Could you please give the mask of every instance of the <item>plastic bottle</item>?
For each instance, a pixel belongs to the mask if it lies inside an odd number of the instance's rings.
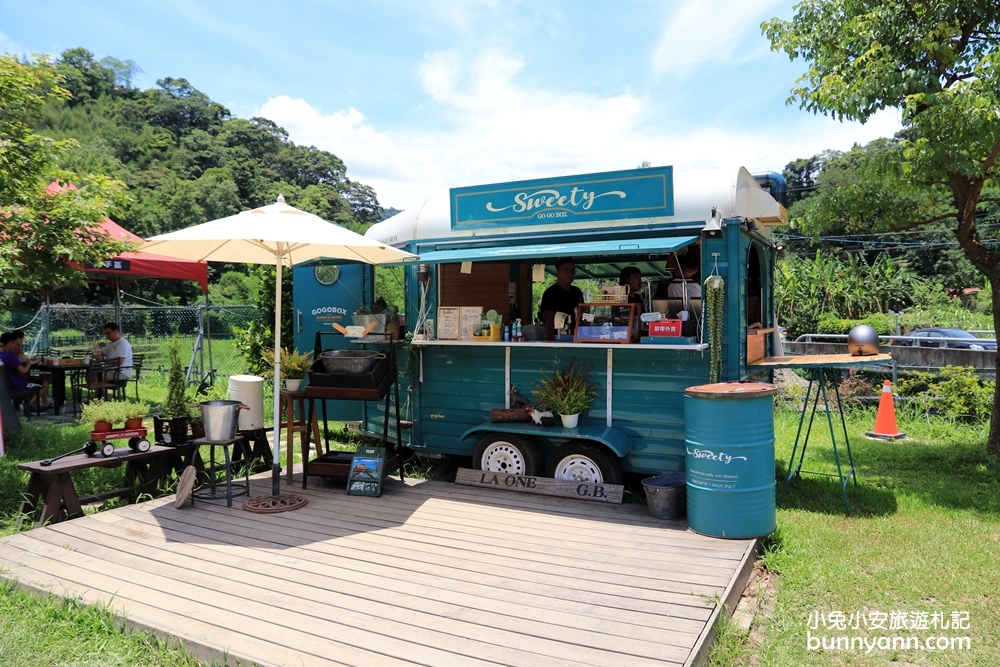
[[[506,341],[510,341],[510,328],[509,324],[504,326],[503,335],[503,340]]]
[[[522,326],[520,318],[515,319],[515,326],[514,341],[521,341],[523,337]]]

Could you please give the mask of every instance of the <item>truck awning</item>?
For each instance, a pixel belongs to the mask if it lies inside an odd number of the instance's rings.
[[[562,257],[571,257],[579,263],[607,257],[660,255],[673,252],[698,240],[698,236],[647,238],[525,245],[479,247],[425,252],[419,252],[419,263],[438,264],[468,262],[488,262],[527,259],[554,259]]]

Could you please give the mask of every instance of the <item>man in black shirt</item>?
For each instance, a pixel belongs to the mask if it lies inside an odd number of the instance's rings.
[[[561,258],[555,261],[557,276],[557,282],[543,292],[540,308],[546,329],[547,340],[555,340],[555,312],[561,312],[576,318],[576,306],[584,301],[582,291],[571,283],[575,280],[575,264],[571,258]]]

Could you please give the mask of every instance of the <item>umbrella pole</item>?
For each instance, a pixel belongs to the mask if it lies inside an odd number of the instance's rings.
[[[272,488],[272,496],[280,496],[280,478],[281,474],[280,457],[280,430],[279,426],[280,416],[280,358],[281,318],[282,274],[282,254],[277,254],[276,271],[275,316],[274,327],[274,360],[273,377],[274,381],[273,443]]]

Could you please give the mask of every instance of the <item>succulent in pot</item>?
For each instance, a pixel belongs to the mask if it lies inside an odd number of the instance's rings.
[[[123,420],[123,414],[120,405],[116,403],[97,399],[83,406],[81,414],[81,419],[85,422],[90,422],[94,424],[93,432],[107,432],[112,430],[114,424]]]
[[[126,401],[120,404],[125,424],[125,428],[130,429],[141,428],[143,419],[149,412],[150,406],[148,403]]]

